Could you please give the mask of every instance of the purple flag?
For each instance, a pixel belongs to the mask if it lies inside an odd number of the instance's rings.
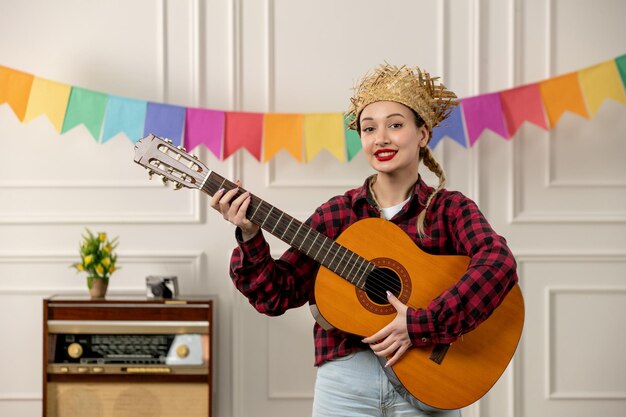
[[[204,144],[218,159],[222,160],[222,148],[224,128],[225,113],[221,111],[196,108],[187,108],[185,128],[185,145],[188,151],[192,150],[200,144]]]
[[[165,104],[149,102],[147,106],[146,116],[144,128],[144,135],[153,134],[162,138],[167,138],[173,141],[174,146],[181,146],[184,121],[185,117],[185,108],[183,107]]]
[[[461,103],[459,105],[453,108],[448,118],[443,121],[441,125],[433,129],[433,136],[428,146],[433,150],[441,140],[446,136],[455,141],[465,148],[467,147],[467,142],[461,111]]]
[[[485,129],[489,129],[506,139],[510,137],[506,128],[502,109],[500,93],[491,93],[461,100],[465,120],[467,128],[470,146],[473,146],[481,134]]]

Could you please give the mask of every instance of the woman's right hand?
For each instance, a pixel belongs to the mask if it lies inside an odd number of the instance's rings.
[[[226,192],[224,189],[218,190],[213,196],[210,203],[211,207],[219,211],[226,220],[238,227],[242,230],[242,237],[244,241],[248,241],[257,234],[260,228],[246,218],[246,212],[251,200],[250,192],[246,192],[233,200],[239,188],[235,188]]]

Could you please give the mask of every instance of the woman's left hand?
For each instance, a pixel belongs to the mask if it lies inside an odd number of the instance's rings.
[[[392,356],[385,365],[387,367],[391,366],[397,362],[400,358],[412,345],[408,332],[406,314],[408,307],[399,300],[392,294],[388,291],[387,296],[389,302],[397,310],[397,315],[389,324],[373,335],[362,340],[362,342],[370,344],[370,347],[377,356],[386,357]]]

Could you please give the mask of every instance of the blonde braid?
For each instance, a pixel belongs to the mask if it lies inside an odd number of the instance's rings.
[[[420,149],[420,157],[426,167],[439,178],[439,183],[437,187],[428,198],[424,208],[418,216],[417,223],[417,227],[418,235],[422,238],[426,237],[424,227],[426,212],[432,200],[439,191],[444,188],[446,182],[446,178],[444,170],[436,160],[431,150],[427,146]]]

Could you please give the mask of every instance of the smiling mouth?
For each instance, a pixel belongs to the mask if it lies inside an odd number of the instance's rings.
[[[380,151],[375,153],[375,156],[377,160],[382,161],[387,161],[391,159],[395,156],[397,152],[393,151]]]

